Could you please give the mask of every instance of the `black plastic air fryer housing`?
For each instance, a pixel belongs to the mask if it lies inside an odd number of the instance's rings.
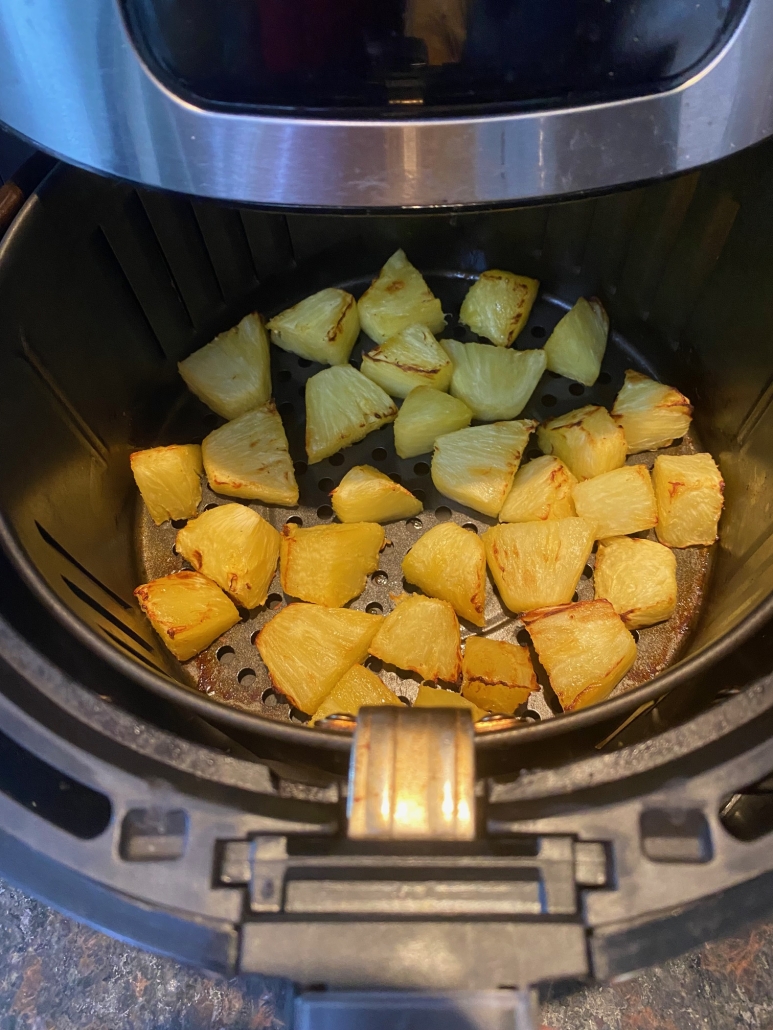
[[[478,788],[479,834],[474,844],[364,845],[348,841],[345,833],[346,755],[327,759],[295,740],[272,743],[144,689],[68,630],[3,557],[0,563],[0,874],[75,917],[134,942],[211,969],[288,976],[303,987],[462,990],[529,986],[556,979],[618,976],[666,958],[773,909],[770,776],[773,772],[771,642],[763,606],[747,615],[744,642],[738,633],[660,694],[653,688],[644,707],[600,720],[590,731],[558,733],[548,746],[503,752],[481,764]],[[525,211],[521,222],[543,254],[561,227],[564,252],[580,265],[595,238],[608,280],[624,291],[650,337],[677,348],[702,310],[705,289],[727,289],[710,358],[729,403],[715,414],[738,461],[740,493],[767,471],[769,390],[760,371],[769,366],[766,269],[773,252],[765,226],[773,211],[766,188],[773,151],[768,144],[711,170],[604,198],[616,213],[594,237],[601,207],[595,199]],[[42,183],[0,250],[0,281],[31,292],[35,305],[52,305],[69,275],[67,222],[94,217],[96,196],[112,189],[117,206],[145,205],[142,192],[60,166]],[[104,275],[118,280],[143,332],[163,333],[165,311],[132,288],[132,276],[101,251]],[[750,537],[748,509],[742,521],[749,582],[760,591],[768,574],[765,493],[758,491],[759,531]],[[291,265],[309,258],[320,236],[291,215],[274,244]],[[468,881],[500,884],[507,906],[489,900],[475,913],[449,896],[443,886]],[[226,233],[202,238],[220,289],[235,289],[227,262],[233,244]],[[15,234],[33,249],[40,231],[39,275],[14,277]],[[168,197],[169,207],[200,225],[216,221],[219,208]],[[252,277],[270,279],[276,254],[269,245],[252,251]],[[409,914],[399,900],[415,884],[429,885],[422,905]],[[30,428],[20,422],[1,444],[9,449]],[[341,907],[342,884],[358,901],[355,912]],[[99,287],[81,266],[83,296]],[[87,574],[65,554],[74,583]],[[106,630],[121,630],[97,612]]]

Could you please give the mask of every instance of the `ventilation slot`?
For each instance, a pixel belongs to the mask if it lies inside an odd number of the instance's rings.
[[[36,528],[43,540],[72,565],[109,596],[121,607],[125,610],[131,610],[132,606],[103,583],[75,558],[39,523],[35,521]]]
[[[731,797],[720,809],[719,818],[725,830],[736,839],[746,842],[754,841],[773,831],[773,773],[756,783],[746,787]]]
[[[113,642],[136,659],[155,671],[163,673],[165,671],[155,663],[151,661],[144,655],[139,652],[104,627],[100,627],[103,633]]]
[[[111,816],[111,804],[107,797],[64,774],[20,746],[0,731],[0,791],[18,804],[79,839],[89,840],[99,836],[108,826]]]
[[[63,575],[63,581],[75,596],[86,604],[94,611],[128,636],[149,653],[153,653],[153,647],[137,633],[125,624],[86,592]]]

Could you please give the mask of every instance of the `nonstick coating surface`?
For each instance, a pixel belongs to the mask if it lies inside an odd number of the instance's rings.
[[[389,544],[382,553],[378,571],[371,577],[363,594],[349,604],[356,609],[388,613],[394,606],[392,598],[406,589],[401,572],[401,560],[416,540],[439,521],[451,520],[481,533],[496,521],[450,501],[434,488],[429,472],[430,454],[404,460],[395,454],[391,424],[373,433],[359,443],[308,467],[304,445],[306,381],[323,367],[271,346],[274,396],[286,430],[300,488],[299,506],[289,509],[249,503],[279,529],[289,518],[307,526],[334,521],[328,494],[353,465],[370,464],[392,476],[423,500],[426,509],[418,518],[385,526]],[[281,590],[277,571],[265,607],[242,613],[245,618],[201,654],[180,666],[184,680],[210,695],[252,713],[273,719],[306,722],[308,717],[292,708],[273,689],[269,675],[254,644],[255,635],[288,600]],[[698,547],[677,550],[678,609],[669,621],[638,631],[638,656],[634,666],[613,692],[613,697],[647,682],[678,659],[696,623],[709,578],[712,548]],[[545,420],[589,403],[611,407],[628,367],[661,379],[657,369],[613,329],[598,381],[591,389],[547,371],[520,417]],[[142,583],[189,566],[174,551],[175,536],[182,523],[155,526],[140,501],[137,518],[138,569]],[[181,392],[180,403],[171,414],[159,443],[198,441],[224,421],[204,408],[191,394]],[[460,305],[472,279],[452,274],[425,276],[432,290],[442,300],[448,327],[440,336],[466,341],[479,339],[456,321]],[[540,293],[527,324],[514,345],[519,349],[541,347],[566,309],[566,304]],[[485,634],[497,639],[530,643],[520,621],[504,608],[488,577]],[[370,663],[394,692],[411,702],[416,696],[419,678],[371,659]],[[550,718],[561,710],[532,651],[543,690],[531,697],[527,709],[534,720]],[[691,453],[702,449],[693,429],[683,441],[660,453]],[[592,556],[577,589],[578,600],[593,598]],[[234,499],[215,495],[205,483],[200,511],[217,503],[232,503]],[[334,283],[358,297],[370,283],[365,279]],[[374,346],[363,334],[352,353],[352,364],[359,366],[361,352]],[[651,468],[655,452],[629,457],[628,464],[642,462]],[[524,462],[540,453],[534,435],[526,449]],[[462,637],[477,629],[462,621]],[[269,309],[262,312],[267,318],[277,312]]]

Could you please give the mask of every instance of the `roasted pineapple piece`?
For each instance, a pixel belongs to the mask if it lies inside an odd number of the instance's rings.
[[[472,412],[464,402],[430,387],[416,387],[408,395],[400,409],[394,424],[395,449],[401,458],[409,458],[432,451],[435,442],[438,437],[469,426],[472,419]]]
[[[717,538],[717,528],[723,505],[724,484],[720,471],[709,453],[682,456],[662,455],[656,458],[652,475],[658,510],[658,523],[656,529],[659,541],[671,547],[682,547],[713,544]]]
[[[236,326],[225,332],[178,364],[179,371],[190,390],[215,412],[225,418],[231,420],[246,412],[265,404],[271,398],[269,343],[260,315],[254,313],[247,316]]]
[[[368,576],[378,568],[379,554],[385,539],[384,530],[379,524],[362,523],[319,525],[304,529],[291,524],[283,526],[280,550],[280,572],[282,589],[288,594],[302,600],[330,607],[340,607],[364,591]]]
[[[338,682],[324,699],[314,714],[311,723],[315,724],[330,715],[344,714],[357,715],[361,707],[387,705],[397,706],[401,704],[397,696],[387,688],[375,673],[361,665],[354,665]]]
[[[454,340],[443,340],[442,345],[454,363],[450,389],[451,393],[465,402],[472,411],[475,418],[484,421],[510,420],[516,418],[527,404],[545,369],[545,356],[542,350],[512,350],[479,343],[460,343]]]
[[[594,573],[595,598],[608,600],[630,631],[671,618],[675,610],[677,597],[676,559],[672,550],[662,544],[642,538],[618,537],[600,544],[597,551]]]
[[[130,456],[130,462],[135,481],[144,502],[154,522],[159,525],[168,519],[187,519],[195,515],[202,496],[200,476],[203,469],[200,445],[171,445],[134,452]]]
[[[637,652],[635,641],[609,602],[604,599],[557,606],[524,614],[523,619],[541,662],[548,674],[551,685],[564,711],[572,711],[603,701],[633,665]]]
[[[691,425],[693,408],[688,399],[676,389],[657,382],[642,374],[630,369],[625,372],[624,384],[617,396],[612,411],[613,418],[624,431],[629,454],[671,446],[674,440],[683,437]]]
[[[638,464],[622,467],[576,484],[572,495],[577,514],[596,524],[596,539],[628,535],[654,527],[658,521],[657,505],[649,471],[645,466]]]
[[[390,396],[404,398],[414,388],[424,385],[447,392],[451,379],[453,366],[449,357],[429,329],[422,325],[416,324],[406,327],[391,337],[382,345],[362,355],[361,372],[382,387]]]
[[[539,689],[528,649],[519,645],[487,638],[471,636],[467,638],[462,665],[462,695],[473,703],[491,713],[513,714],[518,706],[527,700],[530,693]]]
[[[489,713],[455,691],[434,687],[427,684],[419,684],[418,693],[413,707],[465,708],[470,711],[473,722],[476,722]]]
[[[583,518],[571,517],[562,519],[523,523],[500,524],[489,529],[483,535],[489,569],[506,606],[515,613],[565,603],[571,600],[586,563],[592,551],[595,538],[594,524]]]
[[[370,466],[354,466],[331,493],[332,507],[339,520],[343,523],[368,522],[386,523],[416,516],[422,511],[423,505],[412,493],[385,474]]]
[[[509,492],[528,439],[537,423],[530,420],[520,420],[466,428],[438,438],[435,444],[431,468],[432,479],[437,489],[450,498],[490,516],[497,516]]]
[[[527,321],[539,287],[538,280],[499,270],[488,270],[469,288],[461,307],[459,319],[474,332],[501,347],[511,346]]]
[[[351,609],[340,609],[298,603],[289,605],[272,618],[258,635],[256,645],[276,687],[294,706],[308,714],[315,713],[324,699],[348,670],[366,658],[371,640],[383,621],[382,617]]]
[[[239,614],[234,604],[218,586],[204,575],[191,571],[181,571],[140,585],[134,592],[140,606],[165,645],[178,660],[185,661],[193,657],[239,621]]]
[[[572,411],[542,424],[538,431],[538,444],[545,454],[553,454],[562,459],[579,481],[588,479],[624,465],[627,454],[627,447],[623,431],[613,420],[605,408],[589,405]]]
[[[256,512],[245,505],[233,503],[222,505],[204,512],[179,531],[176,538],[177,551],[197,570],[215,582],[245,608],[253,608],[264,603],[279,557],[280,533]]]
[[[309,360],[331,365],[346,364],[359,334],[360,328],[357,306],[354,297],[347,292],[336,288],[326,288],[308,297],[272,318],[267,325],[273,343],[284,350]]]
[[[391,337],[406,327],[415,324],[423,325],[436,334],[446,326],[440,301],[433,295],[418,270],[410,263],[402,250],[397,250],[386,263],[377,277],[359,300],[358,305],[361,327],[370,338],[379,344],[384,344]]]
[[[499,515],[500,522],[529,522],[570,517],[576,514],[571,493],[577,481],[561,459],[551,456],[543,456],[532,460],[517,471],[512,488]]]
[[[383,424],[395,420],[397,408],[387,394],[375,383],[348,364],[324,370],[311,377],[306,384],[306,447],[309,463],[315,463],[360,440]]]
[[[459,616],[478,626],[485,625],[486,558],[484,545],[476,534],[449,521],[437,525],[420,537],[402,561],[403,577],[426,594],[449,602]]]
[[[606,347],[609,328],[609,318],[601,302],[596,297],[588,299],[580,298],[570,310],[556,325],[544,348],[549,370],[590,387],[597,381]]]
[[[414,594],[404,596],[390,614],[383,621],[370,646],[370,652],[376,657],[401,669],[415,671],[425,680],[456,682],[460,674],[461,661],[459,625],[452,605],[445,601]]]
[[[203,463],[211,489],[219,494],[263,501],[267,503],[289,506],[297,504],[299,493],[282,421],[272,401],[261,408],[248,412],[209,434],[204,440],[202,446]]]

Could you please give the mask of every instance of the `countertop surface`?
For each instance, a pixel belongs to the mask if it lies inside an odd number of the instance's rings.
[[[197,972],[166,958],[157,957],[79,925],[0,882],[0,1030],[215,1030],[280,1030],[288,1025],[291,996],[286,983],[254,977],[228,979]],[[753,924],[743,936],[712,943],[620,984],[548,993],[542,1008],[543,1030],[727,1030],[731,1028],[773,1029],[773,922]]]

